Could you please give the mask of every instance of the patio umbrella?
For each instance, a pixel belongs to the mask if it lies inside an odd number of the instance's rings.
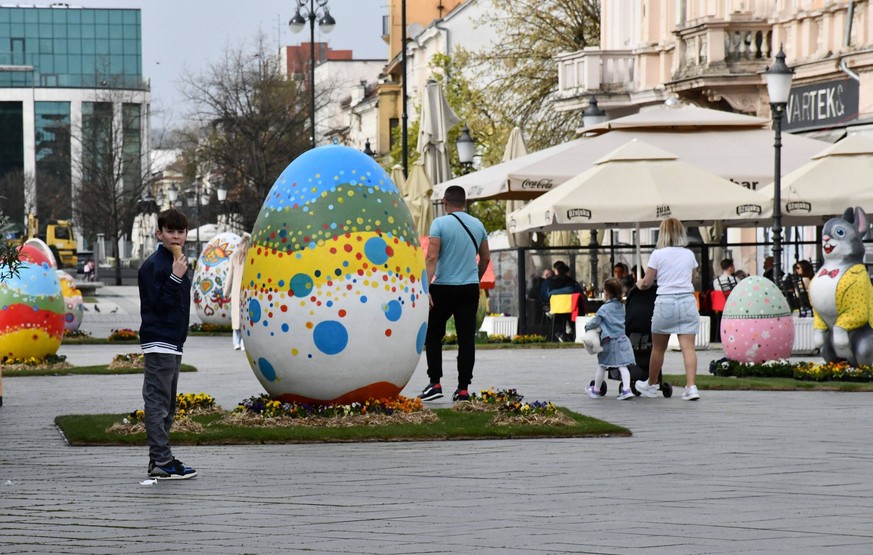
[[[505,162],[527,155],[527,148],[524,141],[521,129],[516,126],[511,131],[505,149],[502,161]],[[526,233],[507,233],[510,248],[520,247],[527,247],[531,246],[530,234]],[[525,201],[507,200],[505,209],[507,217],[513,212],[523,207],[526,203]]]
[[[411,166],[409,178],[405,183],[406,192],[403,196],[420,236],[428,235],[433,218],[433,212],[431,199],[432,187],[429,179],[425,172],[424,164],[420,160]]]
[[[401,197],[405,197],[407,193],[406,188],[406,178],[403,172],[403,166],[400,164],[396,164],[392,167],[390,176],[392,180],[400,193]]]
[[[448,104],[442,90],[436,81],[430,80],[427,84],[423,95],[417,149],[420,154],[424,164],[424,168],[432,184],[441,183],[451,178],[449,156],[448,131],[461,121]]]
[[[666,217],[674,217],[689,225],[708,225],[720,220],[733,225],[757,226],[769,221],[772,211],[765,196],[758,192],[747,189],[679,160],[677,156],[639,140],[634,139],[596,162],[593,167],[568,181],[559,188],[543,195],[509,217],[507,227],[509,231],[635,227],[657,227]]]
[[[873,188],[869,179],[873,172],[873,139],[853,134],[813,156],[811,161],[781,178],[782,225],[821,225],[830,218],[841,215],[848,206],[860,206],[867,212],[873,212]],[[772,202],[774,191],[774,183],[760,190]]]
[[[680,160],[713,174],[753,188],[759,188],[773,180],[773,131],[767,128],[768,120],[754,117],[683,105],[661,105],[587,129],[593,136],[586,136],[556,147],[489,168],[489,178],[480,182],[452,180],[434,187],[434,196],[437,200],[448,185],[459,184],[467,189],[469,199],[501,198],[508,199],[526,199],[535,198],[589,169],[595,161],[635,138],[670,152],[679,153]],[[823,142],[795,135],[783,134],[782,171],[787,173],[801,166],[828,144]],[[504,179],[496,187],[494,183],[501,173]]]

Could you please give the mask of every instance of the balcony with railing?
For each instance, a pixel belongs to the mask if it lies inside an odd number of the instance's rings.
[[[588,92],[593,92],[611,90],[624,90],[633,85],[635,63],[634,56],[631,50],[603,50],[596,47],[589,47],[580,51],[558,55],[556,59],[559,73],[559,95],[565,98]]]
[[[773,56],[773,28],[765,22],[757,21],[738,21],[710,20],[697,25],[687,27],[676,32],[677,40],[677,57],[674,78],[685,78],[703,76],[716,73],[721,74],[727,72],[732,74],[755,73],[761,70],[761,64]]]

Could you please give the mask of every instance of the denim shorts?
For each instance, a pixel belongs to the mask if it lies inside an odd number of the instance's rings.
[[[691,292],[681,294],[673,294],[657,295],[652,320],[652,333],[659,334],[691,334],[696,335],[699,329],[699,316],[696,297]]]

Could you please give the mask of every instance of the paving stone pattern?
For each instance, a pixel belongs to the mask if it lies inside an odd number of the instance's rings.
[[[700,402],[658,398],[616,402],[617,382],[610,382],[610,398],[591,401],[582,389],[593,375],[595,359],[581,349],[478,351],[473,388],[515,387],[530,400],[547,400],[631,428],[633,438],[610,438],[339,444],[180,447],[174,453],[200,472],[198,479],[144,486],[147,448],[68,447],[52,422],[56,414],[127,412],[141,407],[141,376],[63,376],[4,379],[4,404],[0,409],[0,554],[342,553],[405,554],[461,553],[736,554],[803,553],[870,554],[873,550],[873,488],[871,484],[873,395],[854,393],[759,392],[703,392]],[[183,360],[200,368],[180,378],[180,392],[210,392],[225,409],[262,390],[241,352],[233,351],[230,337],[191,337]],[[135,287],[101,290],[100,303],[120,307],[98,323],[104,328],[123,316],[137,328]],[[107,363],[115,353],[135,351],[136,347],[70,345],[60,349],[76,365]],[[403,394],[413,396],[427,384],[423,359]],[[445,389],[452,391],[456,351],[447,351]],[[667,357],[668,373],[679,373],[682,357],[672,351]],[[702,372],[720,350],[699,352]],[[443,398],[432,405],[445,408],[451,402]]]

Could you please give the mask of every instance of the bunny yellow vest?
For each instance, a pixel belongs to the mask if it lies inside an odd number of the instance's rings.
[[[837,284],[836,295],[837,318],[834,325],[849,330],[857,329],[869,323],[873,328],[873,287],[864,265],[856,264],[848,269]],[[814,329],[827,330],[827,325],[819,315],[818,311],[814,310]]]

